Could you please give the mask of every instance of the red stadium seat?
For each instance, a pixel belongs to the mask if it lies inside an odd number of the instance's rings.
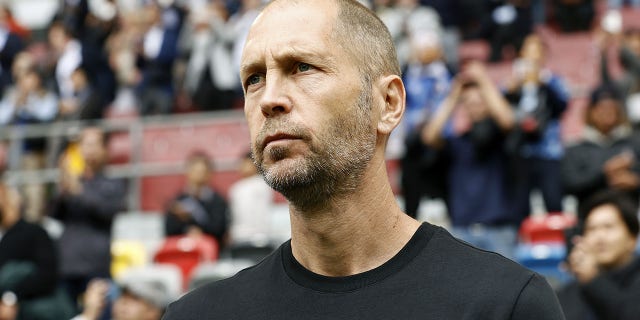
[[[212,237],[204,235],[199,237],[185,236],[176,236],[168,237],[163,244],[154,257],[154,262],[162,264],[172,264],[178,266],[183,274],[184,284],[187,284],[192,272],[199,263],[206,262],[210,262],[218,260],[219,250],[219,246],[216,240]]]
[[[559,213],[551,213],[543,216],[533,216],[529,217],[521,224],[520,231],[520,238],[523,243],[565,243],[564,230],[573,226],[578,222],[574,215]]]

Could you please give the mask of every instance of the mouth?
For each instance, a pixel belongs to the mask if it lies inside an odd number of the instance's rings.
[[[301,139],[300,137],[289,134],[283,133],[275,133],[277,134],[269,135],[264,139],[262,144],[264,148],[273,142],[288,140],[297,140]]]

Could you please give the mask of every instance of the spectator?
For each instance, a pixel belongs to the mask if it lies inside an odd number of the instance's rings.
[[[634,255],[639,229],[637,214],[637,205],[621,194],[609,190],[590,197],[583,207],[583,215],[584,219],[582,236],[578,236],[572,239],[573,247],[568,256],[567,262],[570,271],[577,279],[560,290],[558,295],[567,320],[598,319],[611,319],[626,320],[637,319],[640,312],[640,306],[637,299],[640,295],[640,259]]]
[[[144,115],[157,114],[168,114],[173,110],[174,94],[172,71],[178,51],[177,43],[180,30],[180,24],[177,17],[169,19],[164,19],[165,13],[169,16],[174,16],[172,9],[163,9],[157,2],[151,2],[146,7],[145,15],[147,19],[148,27],[143,40],[141,52],[138,54],[137,63],[142,73],[142,79],[138,89],[140,97],[140,113]]]
[[[392,6],[384,6],[380,5],[378,8],[378,14],[389,30],[396,45],[398,53],[398,59],[402,68],[405,68],[409,60],[411,51],[409,39],[412,35],[424,32],[436,32],[440,38],[443,31],[442,26],[437,12],[431,8],[421,5],[418,0],[397,0]]]
[[[38,225],[27,222],[21,217],[21,200],[16,190],[0,182],[0,319],[5,320],[23,319],[28,320],[63,319],[68,318],[71,311],[70,303],[64,294],[60,295],[56,290],[58,283],[58,263],[53,241],[49,237],[45,230]]]
[[[420,133],[425,124],[433,115],[450,90],[451,75],[442,59],[442,47],[440,41],[439,34],[434,32],[425,32],[414,35],[411,39],[413,53],[412,58],[403,77],[406,88],[407,102],[405,114],[397,134],[404,135],[405,150],[402,159],[402,189],[405,201],[405,212],[415,218],[423,195],[435,198],[442,198],[446,201],[445,169],[444,164],[437,150],[428,147],[420,140]]]
[[[0,7],[0,98],[7,87],[13,83],[14,79],[12,78],[11,69],[15,58],[24,48],[24,43],[20,36],[11,30],[10,19],[10,13],[3,4]]]
[[[226,11],[221,5],[214,3],[209,7],[191,14],[192,22],[183,34],[188,43],[186,47],[190,53],[186,73],[185,86],[187,91],[190,95],[193,103],[199,110],[213,110],[230,109],[233,105],[235,90],[239,82],[232,64],[230,46],[235,39],[229,39],[228,31],[225,26]]]
[[[595,14],[595,6],[593,0],[553,0],[553,11],[555,14],[555,19],[563,32],[569,32],[586,31],[590,30]]]
[[[29,69],[18,75],[16,86],[10,89],[0,102],[0,125],[24,125],[40,123],[51,123],[55,118],[58,111],[58,99],[54,94],[43,87],[41,75],[33,69]],[[45,138],[30,138],[25,140],[18,150],[22,149],[20,162],[22,170],[36,170],[44,168],[44,152],[47,146]],[[39,221],[42,216],[45,199],[45,190],[43,185],[38,183],[28,183],[24,188],[26,199],[25,218],[30,221]]]
[[[561,137],[561,117],[567,106],[569,97],[561,78],[545,69],[546,47],[538,35],[530,35],[526,38],[518,59],[513,63],[513,78],[507,89],[506,97],[515,110],[517,124],[509,138],[507,145],[508,150],[512,157],[512,175],[514,182],[514,212],[523,218],[531,213],[530,197],[531,191],[537,188],[542,194],[547,212],[562,212],[562,183],[560,179],[560,162],[563,155],[563,147]]]
[[[503,148],[506,134],[514,126],[514,116],[507,102],[488,76],[484,67],[478,62],[472,62],[463,69],[453,82],[451,92],[423,131],[423,140],[432,147],[444,149],[449,162],[448,181],[449,212],[453,228],[452,233],[462,239],[482,248],[500,253],[508,257],[513,257],[519,223],[523,218],[510,210],[505,165],[507,160]],[[448,121],[451,125],[445,130]]]
[[[109,278],[110,262],[111,225],[117,213],[125,210],[126,189],[123,181],[106,177],[103,169],[107,158],[107,135],[98,127],[87,127],[82,130],[79,140],[79,144],[84,164],[80,174],[76,173],[71,166],[71,159],[64,157],[61,160],[60,177],[57,194],[51,206],[51,216],[61,221],[64,225],[64,232],[59,240],[61,257],[61,270],[63,281],[70,296],[75,300],[85,290],[88,283],[94,277]]]
[[[102,111],[103,104],[101,94],[95,90],[90,83],[85,70],[81,68],[77,68],[71,75],[71,79],[73,91],[73,96],[60,100],[60,106],[59,119],[64,120],[83,120],[98,119],[102,118],[103,110]]]
[[[225,245],[229,224],[229,212],[227,204],[223,197],[216,192],[209,186],[212,170],[212,163],[208,156],[202,152],[196,152],[189,156],[186,162],[186,186],[169,205],[165,222],[166,235],[195,235],[207,234],[216,238],[221,247]]]
[[[593,91],[590,104],[586,112],[586,125],[581,141],[567,148],[565,157],[562,162],[562,178],[564,186],[566,192],[577,197],[579,204],[597,192],[606,189],[615,189],[628,194],[634,201],[638,201],[638,188],[640,184],[640,167],[637,160],[640,156],[637,140],[633,138],[630,126],[624,115],[619,93],[610,87],[602,86]]]
[[[113,290],[111,282],[101,279],[95,279],[90,282],[84,295],[84,309],[82,313],[71,320],[99,320],[106,311],[111,311],[112,316],[111,320],[160,320],[168,304],[175,297],[171,297],[167,289],[162,283],[148,280],[130,279],[120,286],[121,293],[115,300],[110,310],[105,310],[109,302],[109,295]]]
[[[239,171],[242,178],[231,186],[229,193],[230,204],[232,216],[231,233],[231,240],[232,244],[256,244],[261,245],[272,240],[271,235],[272,213],[273,207],[274,191],[267,185],[259,174],[251,158],[250,154],[247,154],[240,165]]]
[[[601,53],[600,63],[602,83],[614,87],[622,94],[622,101],[626,103],[627,114],[632,124],[636,127],[640,124],[640,29],[630,29],[623,34],[620,32],[613,32],[602,30],[596,32],[595,42],[599,46]],[[609,67],[607,49],[612,47],[619,47],[618,51],[619,59],[623,68],[623,73],[621,77],[617,79],[613,78],[609,71]]]
[[[531,33],[533,26],[533,21],[531,5],[529,1],[521,0],[507,0],[505,1],[491,1],[490,8],[490,14],[485,15],[484,19],[481,26],[473,37],[480,37],[488,40],[491,48],[490,61],[495,62],[503,60],[506,56],[504,56],[505,49],[513,53],[512,56],[520,50],[527,35]]]

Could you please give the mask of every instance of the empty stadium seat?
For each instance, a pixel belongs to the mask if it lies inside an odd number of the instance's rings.
[[[558,243],[564,245],[565,239],[564,230],[573,227],[577,222],[575,215],[559,213],[552,213],[542,216],[529,216],[521,225],[519,234],[521,242],[528,243]]]
[[[118,214],[115,218],[112,227],[112,237],[113,241],[127,240],[140,242],[144,245],[146,254],[145,262],[150,262],[156,252],[160,247],[164,241],[165,237],[164,224],[164,215],[155,213],[133,212]]]
[[[571,275],[563,269],[562,264],[566,255],[566,248],[563,243],[551,242],[540,242],[538,243],[520,243],[516,249],[515,260],[522,265],[544,276],[552,287],[556,290],[571,279]]]
[[[162,264],[173,264],[180,268],[185,283],[189,279],[192,272],[197,265],[204,262],[212,262],[217,260],[219,252],[219,246],[215,238],[205,235],[196,237],[188,236],[172,236],[167,238],[160,249],[155,253],[154,262]]]

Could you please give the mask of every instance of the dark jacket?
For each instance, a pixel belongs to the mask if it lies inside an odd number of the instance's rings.
[[[126,188],[123,180],[107,178],[100,173],[92,178],[82,180],[83,192],[78,195],[60,195],[54,201],[51,215],[64,223],[65,229],[59,241],[61,256],[61,271],[64,276],[74,276],[109,277],[111,257],[110,253],[111,231],[112,222],[117,213],[125,210],[126,198]]]
[[[165,221],[165,230],[167,235],[181,235],[186,233],[190,226],[194,226],[199,227],[205,233],[215,237],[221,245],[228,230],[230,222],[228,206],[224,198],[210,188],[205,188],[201,193],[200,197],[194,197],[184,192],[177,195],[173,203],[180,203],[184,209],[188,211],[191,215],[189,221],[182,221],[174,215],[168,212]]]
[[[57,255],[54,248],[54,244],[44,229],[37,225],[20,220],[16,224],[6,231],[0,240],[0,275],[5,275],[10,264],[15,263],[29,263],[35,266],[35,270],[30,275],[15,283],[8,282],[16,282],[12,279],[0,279],[0,293],[5,290],[11,290],[16,294],[19,300],[37,298],[52,293],[56,287],[58,279],[58,274]]]
[[[585,132],[585,138],[578,143],[567,148],[562,164],[562,177],[564,188],[568,194],[576,196],[580,202],[597,192],[608,188],[608,184],[606,178],[603,167],[607,160],[621,153],[630,151],[634,153],[636,159],[640,159],[640,145],[632,135],[628,128],[621,127],[613,131],[609,138],[605,138],[600,135],[592,128],[587,128]],[[629,193],[634,199],[638,199],[638,190],[634,190]],[[640,167],[637,163],[634,171],[640,173]]]
[[[624,268],[600,275],[587,284],[580,284],[576,282],[571,283],[558,292],[558,296],[567,320],[600,319],[605,320],[626,320],[637,319],[640,315],[640,305],[637,300],[640,296],[640,258],[636,258],[631,264]]]

